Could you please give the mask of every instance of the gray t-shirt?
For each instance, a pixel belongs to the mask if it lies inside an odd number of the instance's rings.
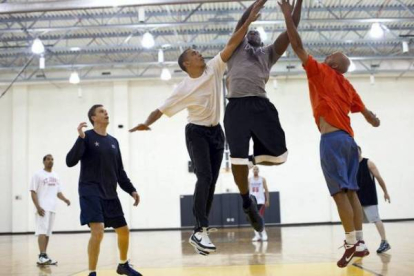
[[[246,38],[243,41],[233,54],[228,63],[228,93],[227,98],[237,98],[253,96],[257,96],[267,98],[265,86],[269,78],[271,68],[277,61],[281,57],[274,50],[273,44],[266,47],[254,47],[249,44]]]

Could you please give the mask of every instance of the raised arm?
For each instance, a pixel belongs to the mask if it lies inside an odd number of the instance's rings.
[[[389,196],[385,182],[381,176],[378,169],[374,163],[370,160],[368,160],[368,167],[370,171],[377,180],[382,189],[384,193],[384,200],[389,202],[390,204],[390,196]]]
[[[279,56],[283,55],[283,54],[286,50],[290,42],[290,40],[287,31],[286,31],[281,34],[278,37],[273,44],[274,50]],[[295,26],[296,27],[298,27],[301,17],[302,4],[303,0],[297,0],[296,5],[293,12],[292,19]]]
[[[234,52],[243,40],[247,32],[250,25],[250,24],[258,19],[260,15],[260,11],[263,7],[267,0],[259,0],[254,3],[253,7],[250,11],[250,13],[244,23],[232,36],[227,44],[225,48],[221,53],[221,57],[224,62],[227,62],[231,57]]]
[[[157,109],[150,113],[150,114],[144,124],[139,124],[135,127],[129,130],[129,132],[141,131],[146,130],[151,130],[151,128],[149,126],[156,122],[156,121],[162,117],[163,113],[158,109]]]
[[[284,15],[287,29],[288,36],[293,49],[303,64],[307,64],[306,63],[308,59],[308,54],[304,48],[303,45],[301,38],[298,33],[294,22],[291,15],[291,5],[290,5],[288,0],[281,0],[281,4],[280,2],[278,3],[281,8]]]
[[[243,25],[245,23],[251,12],[251,11],[256,3],[258,1],[256,1],[250,6],[249,6],[243,14],[239,21],[238,22],[238,23],[235,29],[234,33],[236,33]]]

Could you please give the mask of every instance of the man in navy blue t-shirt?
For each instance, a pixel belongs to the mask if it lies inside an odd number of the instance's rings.
[[[90,121],[94,128],[85,132],[82,130],[87,126],[86,122],[81,122],[77,129],[79,136],[73,147],[67,155],[66,162],[69,167],[73,167],[81,160],[81,166],[79,182],[79,190],[81,214],[80,217],[81,225],[89,225],[91,232],[88,248],[89,264],[90,276],[95,276],[99,253],[101,240],[102,242],[105,227],[111,227],[115,229],[118,237],[118,245],[120,253],[120,262],[117,269],[117,273],[123,275],[138,276],[142,275],[130,267],[127,257],[129,242],[129,230],[123,213],[121,204],[117,194],[117,183],[127,193],[135,199],[134,206],[138,206],[140,198],[135,188],[124,170],[118,141],[113,137],[107,133],[107,127],[109,123],[109,117],[107,112],[102,105],[94,105],[89,109],[88,116]]]

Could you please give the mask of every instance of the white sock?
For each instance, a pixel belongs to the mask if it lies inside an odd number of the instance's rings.
[[[352,245],[357,243],[356,237],[356,233],[355,231],[351,231],[353,232],[345,233],[345,239],[347,244],[352,244]]]
[[[119,264],[120,262],[120,264],[124,264],[129,260],[120,260]]]
[[[356,233],[356,239],[359,241],[363,240],[363,231],[361,230],[357,230],[355,231]]]

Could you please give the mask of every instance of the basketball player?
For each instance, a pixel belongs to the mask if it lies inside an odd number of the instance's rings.
[[[248,17],[243,25],[234,33],[224,49],[207,63],[198,51],[191,49],[185,50],[178,59],[179,66],[187,75],[161,107],[153,111],[144,123],[137,126],[129,131],[150,130],[150,126],[164,115],[170,117],[185,109],[189,112],[188,123],[185,130],[187,148],[194,167],[197,180],[194,193],[193,213],[195,218],[195,224],[194,231],[189,241],[198,254],[205,255],[216,251],[216,247],[211,241],[208,235],[209,215],[213,200],[216,182],[218,178],[224,151],[224,134],[220,125],[220,102],[222,87],[222,81],[226,68],[226,63],[245,36],[250,24],[258,18],[259,12],[267,0],[258,0],[254,4]]]
[[[51,235],[56,213],[57,197],[69,206],[70,202],[63,194],[59,176],[52,170],[54,163],[54,159],[51,154],[47,154],[43,159],[44,168],[33,175],[30,186],[31,196],[33,202],[36,208],[35,221],[36,224],[35,229],[35,233],[38,237],[38,244],[40,253],[37,264],[42,265],[50,265],[58,263],[47,256],[47,247],[49,243],[49,239]]]
[[[249,145],[252,138],[254,155],[253,163],[265,165],[280,165],[287,160],[288,153],[285,140],[285,134],[281,126],[276,108],[268,99],[265,88],[272,67],[285,52],[289,44],[288,34],[284,31],[271,46],[264,47],[259,32],[251,29],[231,58],[228,63],[229,92],[227,96],[229,102],[226,108],[224,123],[227,140],[230,150],[233,176],[242,198],[243,210],[255,231],[260,232],[265,228],[263,218],[259,215],[254,198],[250,196],[248,183],[249,165]],[[301,13],[302,0],[298,0],[293,15],[295,26],[299,24]],[[236,32],[243,24],[252,6],[245,13],[237,25]]]
[[[383,179],[380,174],[378,169],[375,164],[371,160],[362,157],[362,152],[360,147],[358,145],[359,159],[359,167],[357,177],[359,189],[357,193],[362,206],[364,218],[364,222],[369,223],[375,223],[376,226],[381,238],[381,242],[379,248],[377,249],[377,253],[383,253],[387,251],[391,248],[387,240],[384,226],[379,215],[378,206],[378,200],[375,182],[376,178],[384,193],[384,200],[390,202],[390,197],[388,193],[386,185]]]
[[[253,176],[249,178],[249,186],[250,194],[255,197],[257,203],[257,207],[262,218],[264,218],[265,209],[270,206],[270,200],[269,193],[265,177],[259,176],[259,169],[256,165],[253,168]],[[252,240],[253,242],[260,241],[267,241],[268,237],[265,229],[261,232],[254,231],[255,235]]]
[[[104,233],[104,228],[109,227],[114,228],[118,238],[118,246],[120,253],[120,262],[117,268],[117,273],[121,275],[138,276],[142,275],[132,268],[129,264],[127,256],[129,244],[129,229],[125,220],[121,204],[117,194],[117,182],[123,190],[134,198],[134,206],[138,206],[140,198],[135,188],[124,170],[122,160],[119,144],[117,140],[106,132],[109,124],[109,118],[108,113],[102,105],[93,105],[88,112],[88,118],[93,126],[93,130],[83,131],[87,126],[86,122],[80,123],[77,129],[79,136],[75,144],[66,157],[66,162],[69,167],[74,167],[80,160],[81,164],[79,183],[79,190],[81,214],[81,225],[87,225],[90,227],[91,235],[88,246],[89,268],[90,271],[89,276],[96,276],[96,269],[100,250],[100,246]]]
[[[320,154],[322,169],[331,195],[336,203],[341,221],[345,231],[345,252],[343,256],[336,264],[340,267],[346,267],[354,256],[362,257],[370,254],[363,241],[362,228],[362,209],[356,192],[359,188],[357,182],[358,160],[358,149],[353,137],[354,135],[350,122],[349,113],[361,112],[369,124],[377,128],[381,122],[372,112],[367,109],[351,84],[343,75],[347,72],[351,61],[342,53],[335,53],[327,57],[324,63],[319,63],[310,55],[305,50],[291,15],[292,5],[286,0],[281,0],[280,6],[284,15],[291,44],[293,49],[302,62],[307,75],[314,118],[318,128],[321,133]]]

